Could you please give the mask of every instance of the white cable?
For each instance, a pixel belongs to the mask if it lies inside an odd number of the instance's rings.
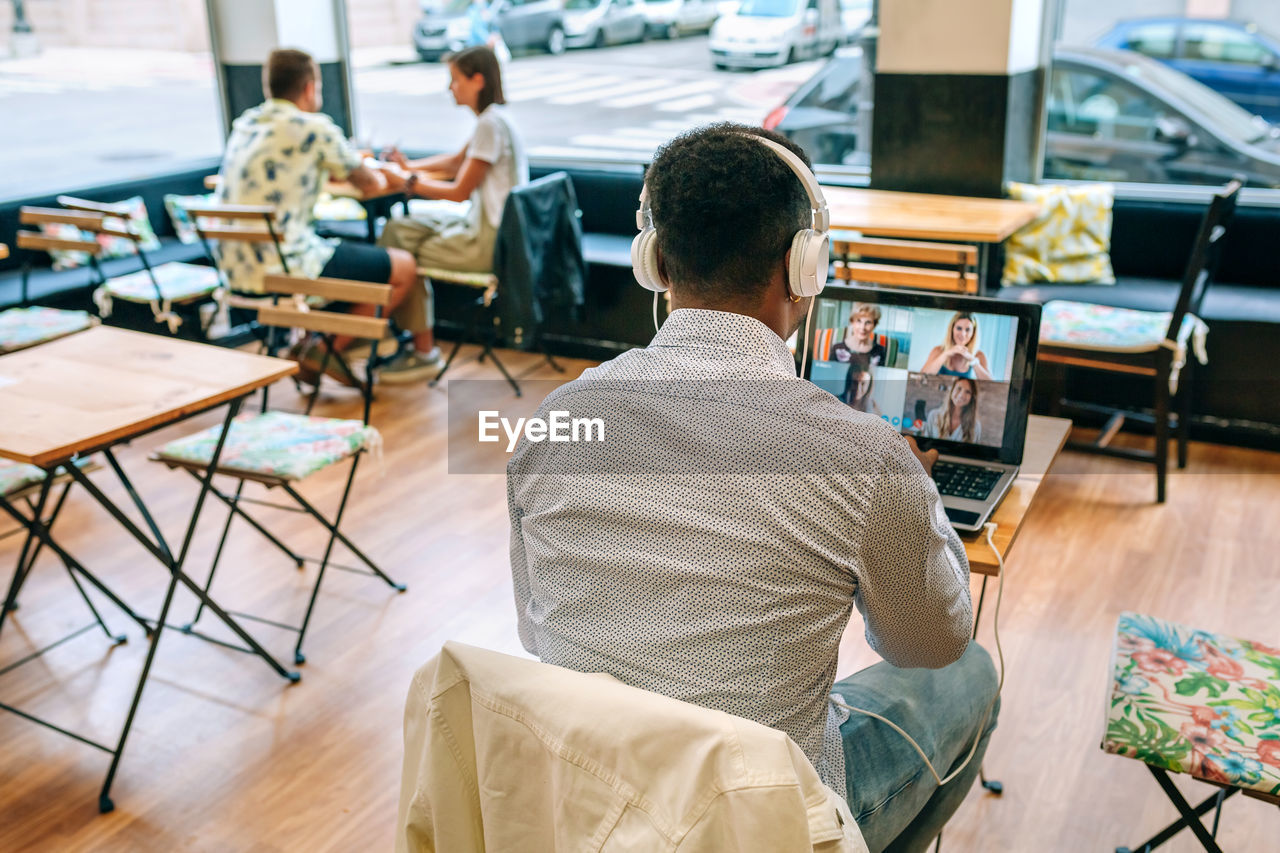
[[[993,630],[999,663],[999,679],[996,693],[987,707],[971,748],[963,763],[944,779],[940,777],[933,765],[917,742],[905,731],[895,723],[876,713],[849,705],[839,699],[831,699],[835,704],[850,711],[856,712],[883,722],[904,737],[920,756],[940,787],[951,781],[962,772],[972,759],[981,740],[996,701],[1000,697],[1004,682],[1005,666],[998,626],[1004,579],[1003,560],[992,539],[997,526],[995,522],[988,522],[984,527],[987,542],[995,556],[998,568],[998,581],[997,596],[993,621]]]
[[[660,327],[658,316],[659,310],[659,302],[660,294],[658,291],[654,291],[653,302],[653,321],[655,329],[655,333],[659,331]]]

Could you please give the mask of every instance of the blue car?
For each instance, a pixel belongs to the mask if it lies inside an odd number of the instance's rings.
[[[1151,57],[1171,66],[1217,91],[1247,110],[1272,122],[1280,122],[1280,41],[1265,34],[1254,24],[1235,21],[1185,18],[1147,18],[1122,21],[1096,43],[1101,47],[1131,50]]]

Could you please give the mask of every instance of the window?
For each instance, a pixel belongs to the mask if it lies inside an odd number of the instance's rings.
[[[1280,188],[1280,74],[1265,70],[1274,60],[1266,32],[1280,32],[1280,3],[1233,4],[1231,12],[1251,18],[1247,27],[1213,19],[1168,16],[1153,20],[1150,0],[1061,0],[1046,109],[1045,177],[1222,186],[1231,175],[1243,175],[1251,187]]]
[[[1089,136],[1100,141],[1155,141],[1158,121],[1168,116],[1168,110],[1161,104],[1132,86],[1106,75],[1060,66],[1052,72],[1048,111],[1048,130]]]
[[[170,15],[166,2],[145,5],[145,27],[129,16],[101,15],[88,27],[66,27],[65,20],[84,11],[73,2],[26,3],[25,10],[39,50],[32,55],[0,61],[0,197],[32,197],[111,183],[141,180],[156,174],[205,165],[221,155],[224,141],[204,15]],[[13,6],[0,1],[0,58],[4,55]]]
[[[1125,44],[1126,48],[1152,57],[1166,59],[1174,56],[1177,39],[1177,26],[1173,23],[1158,23],[1132,28]]]
[[[1189,23],[1184,26],[1183,58],[1195,60],[1256,66],[1261,65],[1270,54],[1252,35],[1237,29],[1213,24]]]

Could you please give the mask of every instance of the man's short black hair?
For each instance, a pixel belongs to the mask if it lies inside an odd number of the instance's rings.
[[[317,76],[317,67],[313,58],[306,52],[295,49],[280,48],[271,52],[264,67],[263,76],[264,88],[268,97],[277,99],[292,100],[301,95],[307,84]]]
[[[754,298],[765,289],[774,269],[784,256],[796,231],[812,226],[811,205],[801,181],[776,152],[744,135],[765,136],[794,152],[809,166],[809,160],[801,148],[779,135],[759,128],[731,123],[720,123],[692,130],[674,138],[658,150],[646,177],[651,211],[668,278],[688,294],[713,301],[738,296]]]

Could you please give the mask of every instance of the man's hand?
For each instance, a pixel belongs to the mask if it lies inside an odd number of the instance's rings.
[[[922,466],[926,474],[931,476],[932,468],[939,455],[937,450],[921,451],[916,441],[913,437],[908,436],[905,439],[912,453],[918,460]]]

